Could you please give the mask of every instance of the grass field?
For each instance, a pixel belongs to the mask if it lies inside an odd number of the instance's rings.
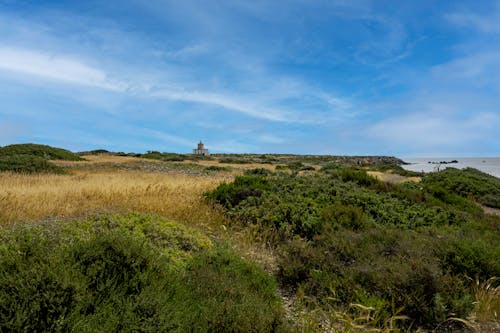
[[[408,261],[421,264],[418,258],[428,255],[424,261],[429,267],[429,271],[416,272],[433,283],[448,283],[450,289],[456,282],[466,290],[468,285],[474,285],[464,299],[468,309],[474,308],[467,320],[481,332],[489,332],[498,328],[499,293],[497,279],[488,274],[475,281],[456,275],[450,284],[448,273],[439,273],[437,257],[426,252],[430,248],[443,253],[444,245],[450,254],[442,257],[452,268],[455,264],[471,272],[486,267],[482,261],[490,263],[491,253],[475,258],[476,248],[494,250],[498,220],[480,215],[476,206],[446,189],[426,180],[424,175],[398,173],[387,166],[344,167],[336,163],[328,164],[314,158],[290,162],[287,157],[273,163],[257,163],[258,159],[253,157],[244,163],[220,163],[220,159],[175,161],[115,155],[88,155],[81,161],[62,160],[48,161],[64,169],[64,174],[0,172],[0,225],[17,227],[47,225],[51,228],[60,223],[101,223],[110,214],[120,214],[115,218],[126,223],[144,218],[126,214],[146,214],[184,225],[215,242],[228,243],[234,253],[228,262],[226,255],[202,253],[203,260],[183,273],[200,283],[215,283],[221,292],[217,297],[234,296],[231,288],[218,285],[221,277],[238,285],[227,264],[245,272],[247,265],[234,259],[234,254],[256,264],[279,284],[287,320],[294,323],[287,329],[300,332],[321,332],[330,330],[341,332],[397,332],[398,312],[383,304],[379,294],[370,294],[372,285],[389,294],[383,287],[389,283],[396,289],[400,287],[392,275],[412,277],[413,268],[406,267]],[[349,301],[359,301],[357,291],[365,293],[360,304],[350,304],[347,308],[329,300],[328,287],[335,280]],[[465,198],[484,194],[478,184],[486,184],[490,179],[475,178],[466,180],[474,192],[464,194]],[[206,194],[218,189],[221,201],[229,203],[230,210],[207,201]],[[420,251],[416,260],[405,257],[399,270],[383,260],[413,255]],[[327,271],[346,253],[357,259],[347,264],[340,262],[336,272]],[[444,291],[424,306],[440,310],[433,302],[445,302],[446,288],[440,287]],[[373,255],[380,248],[402,248],[396,252]],[[233,312],[243,326],[245,316],[235,308]],[[354,278],[369,277],[374,281],[348,280],[351,273]],[[449,174],[460,184],[464,175]],[[470,256],[463,265],[454,257]],[[371,270],[373,264],[390,270]],[[332,223],[333,228],[322,228],[322,223]],[[48,247],[43,250],[57,252],[61,250]],[[200,302],[210,301],[209,293]],[[279,301],[274,308],[280,314]],[[462,301],[459,294],[453,302]],[[251,292],[246,297],[255,297]]]
[[[225,179],[210,177],[197,177],[188,175],[115,170],[102,171],[98,170],[73,170],[70,175],[61,175],[0,173],[0,221],[7,222],[43,219],[47,217],[79,217],[99,212],[128,212],[137,211],[149,213],[156,213],[183,222],[194,225],[202,223],[213,224],[221,221],[222,215],[216,212],[202,200],[201,194],[208,190],[213,189]]]

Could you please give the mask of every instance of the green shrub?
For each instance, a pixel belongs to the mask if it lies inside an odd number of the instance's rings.
[[[185,160],[185,157],[182,155],[174,153],[163,153],[156,151],[149,151],[145,154],[140,154],[139,158],[140,157],[150,159],[154,159],[159,160],[177,162],[181,162]]]
[[[364,228],[367,222],[367,218],[365,216],[363,212],[359,207],[346,205],[337,204],[332,206],[326,207],[321,211],[321,217],[324,222],[323,224],[331,227],[335,227],[339,226],[353,230],[358,230]]]
[[[219,163],[236,164],[249,164],[254,162],[246,159],[236,158],[225,157],[227,158],[221,158],[219,159]]]
[[[278,277],[282,283],[296,287],[300,286],[308,296],[316,298],[319,302],[328,303],[341,307],[354,303],[369,304],[376,298],[378,310],[386,314],[384,321],[397,314],[397,309],[403,308],[403,312],[415,326],[432,327],[445,320],[450,313],[465,317],[473,306],[466,279],[456,275],[451,275],[441,268],[439,258],[436,254],[437,250],[431,238],[393,229],[377,230],[372,228],[356,232],[340,229],[334,232],[323,233],[315,238],[314,242],[306,242],[299,240],[293,240],[284,247],[284,255],[280,258]]]
[[[183,289],[180,293],[187,301],[184,305],[185,309],[183,322],[190,324],[184,326],[181,331],[213,332],[273,332],[285,329],[282,320],[284,314],[281,307],[281,301],[276,292],[277,286],[275,281],[257,266],[244,261],[226,247],[219,247],[214,251],[201,253],[193,258],[186,270]],[[190,323],[191,318],[199,318],[197,321]]]
[[[50,222],[34,225],[3,227],[0,232],[0,331],[19,331],[138,332],[181,332],[192,331],[243,332],[286,331],[282,318],[282,308],[274,280],[258,267],[243,260],[225,246],[213,245],[208,239],[197,232],[151,216],[132,214],[126,216],[104,215],[86,221]]]
[[[431,188],[434,186],[438,186],[450,192],[465,198],[471,197],[483,204],[491,207],[500,208],[500,179],[482,172],[476,169],[468,168],[461,170],[453,168],[447,168],[441,172],[431,173],[427,174],[423,179],[423,183],[426,188]]]
[[[0,147],[0,157],[10,156],[25,155],[40,157],[49,160],[61,160],[80,161],[84,159],[75,154],[67,150],[59,148],[55,148],[47,145],[33,144],[14,144],[9,146]]]
[[[233,183],[228,184],[224,183],[220,185],[213,191],[206,194],[206,198],[227,207],[232,207],[237,205],[248,197],[259,197],[269,186],[268,181],[264,178],[258,175],[248,174],[250,175],[245,175],[236,177]]]
[[[222,204],[231,218],[242,225],[253,224],[252,231],[261,239],[275,247],[280,256],[278,264],[278,279],[283,286],[300,290],[326,308],[336,307],[342,309],[353,303],[376,306],[381,323],[393,316],[403,314],[411,319],[406,324],[416,327],[434,328],[450,316],[465,318],[473,307],[469,277],[485,280],[500,273],[497,259],[500,255],[500,217],[484,214],[470,199],[453,192],[440,182],[425,182],[421,184],[386,184],[373,179],[362,170],[330,164],[324,167],[321,172],[303,176],[284,173],[269,173],[245,175],[231,183],[221,185],[205,196]]]
[[[209,166],[204,169],[207,171],[214,171],[218,172],[223,171],[228,171],[231,169],[227,167],[213,166]]]
[[[57,173],[61,174],[64,173],[64,169],[50,162],[44,158],[38,156],[24,155],[11,155],[9,156],[0,156],[0,171],[7,171],[21,173]]]

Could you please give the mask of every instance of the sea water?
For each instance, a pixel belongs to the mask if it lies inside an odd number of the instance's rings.
[[[406,162],[411,164],[406,165],[402,165],[403,168],[408,170],[422,172],[431,172],[441,170],[448,167],[451,167],[460,169],[470,167],[500,178],[500,157],[470,158],[447,157],[445,158],[440,157],[438,158],[401,158]],[[441,162],[450,162],[455,160],[459,163],[438,164]]]

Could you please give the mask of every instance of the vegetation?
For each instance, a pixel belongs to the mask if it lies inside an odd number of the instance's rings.
[[[68,175],[32,174],[0,174],[0,222],[8,222],[44,219],[48,216],[57,217],[78,217],[92,215],[98,212],[112,212],[123,213],[136,211],[140,212],[161,214],[180,222],[196,225],[207,223],[219,226],[223,221],[222,215],[200,199],[202,193],[217,186],[224,179],[213,177],[194,176],[183,174],[174,174],[162,172],[146,172],[139,170],[119,169],[111,170],[107,166],[105,170],[97,169],[72,170]]]
[[[280,300],[276,293],[275,282],[258,267],[243,260],[226,247],[212,243],[205,237],[193,230],[150,216],[133,214],[125,216],[105,215],[89,220],[6,227],[1,229],[0,266],[0,323],[2,331],[38,331],[123,332],[142,331],[203,332],[212,331],[251,332],[278,331],[284,327]]]
[[[223,184],[205,195],[208,199],[223,206],[234,221],[255,230],[255,236],[273,245],[280,254],[277,277],[284,288],[291,288],[313,300],[323,309],[344,309],[354,302],[374,308],[381,325],[402,313],[409,319],[399,325],[417,327],[434,328],[450,317],[466,318],[474,308],[474,292],[469,279],[473,277],[481,281],[500,275],[500,237],[499,233],[500,221],[498,217],[484,215],[470,198],[460,196],[441,185],[449,176],[450,182],[457,177],[451,174],[425,176],[422,184],[403,183],[398,185],[383,183],[371,177],[362,169],[329,164],[319,173],[302,177],[295,174],[251,172],[236,178],[233,183]],[[475,181],[461,193],[482,193],[486,184]]]
[[[55,148],[50,146],[37,144],[14,144],[9,146],[0,147],[0,156],[8,156],[25,155],[36,156],[41,157],[48,160],[59,160],[78,161],[83,159],[77,155],[67,150],[59,148]]]
[[[160,160],[167,161],[176,161],[178,162],[186,160],[184,159],[186,158],[182,155],[173,153],[161,153],[157,151],[149,151],[145,154],[141,154],[140,157],[145,158]]]
[[[32,173],[64,173],[64,169],[51,163],[44,158],[36,156],[24,155],[13,155],[9,156],[0,156],[0,172]]]
[[[2,147],[0,147],[0,171],[7,171],[21,173],[64,173],[64,169],[49,162],[48,160],[64,160],[75,161],[82,160],[79,156],[67,150],[51,147],[46,145],[32,144],[15,144]]]
[[[379,171],[398,174],[399,175],[408,177],[423,176],[422,172],[417,172],[404,169],[404,168],[397,164],[393,163],[377,163],[367,167],[371,170]]]
[[[447,191],[453,193],[455,193],[465,198],[470,198],[479,202],[486,206],[497,208],[500,208],[500,179],[472,168],[468,168],[461,170],[453,168],[446,168],[443,171],[429,174],[424,180],[424,184],[428,186],[438,186]]]
[[[36,158],[47,166],[62,168],[64,175],[30,172],[0,174],[0,256],[0,331],[38,330],[67,331],[280,331],[389,332],[422,328],[455,329],[466,322],[493,332],[499,309],[500,243],[500,217],[485,214],[476,202],[496,208],[498,180],[475,170],[446,170],[436,174],[414,174],[401,171],[397,159],[382,157],[351,157],[241,154],[204,158],[151,151],[146,154],[114,153],[96,149],[83,161],[49,161],[44,157],[26,154],[14,154],[0,158]],[[288,306],[283,310],[277,288]],[[219,159],[226,159],[224,165],[216,164]],[[197,228],[184,227],[169,220]]]

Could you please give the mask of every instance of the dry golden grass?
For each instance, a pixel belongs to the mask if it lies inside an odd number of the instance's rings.
[[[132,163],[142,161],[153,163],[161,163],[158,160],[141,158],[129,156],[100,155],[86,155],[81,157],[85,159],[85,161],[69,161],[63,160],[51,161],[55,164],[61,166],[77,166],[96,165],[107,164],[111,165],[115,164]]]
[[[382,181],[396,184],[404,182],[415,182],[417,183],[421,181],[421,177],[410,177],[402,176],[397,174],[389,173],[385,173],[378,171],[367,171],[367,173],[371,176],[376,178]]]
[[[217,160],[202,160],[198,161],[184,161],[184,163],[195,163],[204,166],[211,166],[228,167],[232,168],[245,170],[248,169],[253,169],[260,168],[267,169],[273,171],[274,171],[277,164],[259,163],[253,163],[237,164],[225,163],[221,163]]]
[[[159,214],[188,224],[197,225],[222,223],[223,215],[205,203],[201,197],[202,193],[215,187],[224,180],[219,178],[199,177],[181,174],[173,174],[114,170],[110,171],[82,170],[75,170],[69,175],[29,175],[9,173],[0,173],[0,222],[35,220],[51,217],[79,217],[104,211],[119,212],[129,212],[134,211]]]

